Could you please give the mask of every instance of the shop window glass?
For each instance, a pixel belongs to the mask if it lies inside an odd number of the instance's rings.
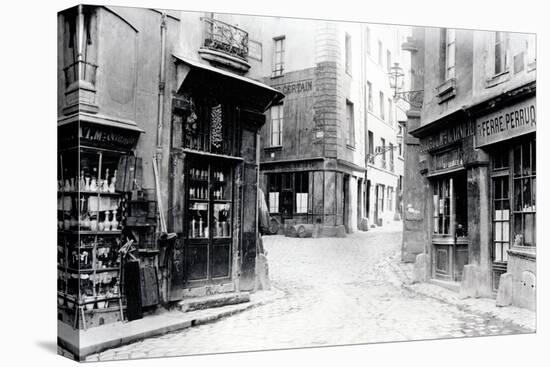
[[[296,213],[307,213],[308,209],[309,172],[299,172],[295,174],[295,184],[296,206]]]
[[[536,241],[535,235],[536,231],[536,219],[535,221],[536,207],[535,193],[536,179],[534,166],[535,160],[535,151],[536,145],[534,140],[521,143],[515,146],[513,155],[514,161],[513,178],[514,204],[513,208],[514,212],[514,244],[522,246],[536,246]]]
[[[281,174],[269,174],[268,177],[268,204],[270,213],[279,213],[279,202],[281,187]]]
[[[493,178],[493,259],[497,262],[507,262],[507,251],[510,246],[510,206],[509,177],[507,176]]]
[[[448,235],[450,234],[450,202],[451,198],[450,189],[450,183],[449,179],[442,179],[434,182],[433,208],[434,208],[433,217],[434,233]]]

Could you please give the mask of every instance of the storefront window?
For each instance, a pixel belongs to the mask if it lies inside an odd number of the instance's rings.
[[[309,176],[309,172],[299,172],[295,174],[295,185],[296,207],[296,213],[307,213],[308,206]]]
[[[460,173],[449,177],[445,177],[434,180],[433,185],[434,189],[433,200],[433,233],[440,235],[453,235],[458,238],[467,236],[467,203],[466,180],[464,173]]]
[[[281,176],[278,174],[272,174],[268,176],[268,205],[270,213],[279,213],[279,202],[281,187]]]
[[[494,261],[499,262],[507,262],[507,251],[510,246],[510,241],[509,237],[510,229],[510,204],[508,176],[498,177],[493,178],[493,229]]]
[[[198,158],[189,159],[188,193],[187,198],[188,202],[187,225],[188,230],[187,259],[188,281],[202,281],[217,278],[222,278],[230,276],[230,255],[232,232],[232,170],[229,165],[221,163],[210,163]]]
[[[434,183],[433,208],[434,208],[433,218],[434,232],[436,234],[450,234],[450,182],[447,178],[442,180],[439,180]]]
[[[514,244],[521,246],[536,246],[536,220],[535,216],[536,212],[536,156],[535,151],[536,145],[534,140],[517,144],[513,149],[513,179],[514,201],[513,211],[514,215]]]

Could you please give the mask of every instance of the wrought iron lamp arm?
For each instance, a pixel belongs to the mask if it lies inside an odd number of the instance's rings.
[[[421,109],[423,104],[423,95],[424,91],[422,90],[413,90],[415,91],[394,92],[393,100],[396,101],[399,99],[403,100],[413,107],[416,108]]]

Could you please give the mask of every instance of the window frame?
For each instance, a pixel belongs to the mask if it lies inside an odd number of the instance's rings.
[[[368,81],[367,82],[367,95],[368,111],[373,111],[373,97],[372,90],[373,92],[372,82]]]
[[[273,44],[272,67],[272,73],[271,77],[273,78],[280,77],[284,75],[285,63],[285,55],[286,51],[285,50],[286,36],[282,36],[274,37],[273,40]],[[280,43],[280,49],[277,48]]]
[[[381,40],[378,40],[378,63],[382,68],[383,66],[383,45]]]
[[[380,140],[380,141],[382,152],[380,155],[381,161],[381,167],[385,169],[387,167],[386,156],[385,146],[386,142],[385,138],[381,137]]]
[[[508,72],[510,68],[509,40],[509,33],[507,32],[495,31],[495,36],[493,42],[493,76],[497,76]],[[499,61],[501,61],[497,63],[497,55]]]
[[[372,50],[371,37],[371,32],[370,27],[367,26],[366,29],[366,51],[368,55],[371,55]]]
[[[270,147],[282,147],[283,143],[284,114],[284,105],[283,103],[271,106],[270,111],[270,129],[269,131]],[[274,122],[277,121],[277,128],[278,126],[277,135],[278,133],[277,140],[278,144],[274,144],[274,139],[275,135],[274,128]],[[277,117],[274,116],[274,109],[278,111]]]
[[[347,131],[346,142],[347,146],[350,147],[354,148],[355,146],[355,131],[354,108],[354,104],[350,100],[346,99],[346,120],[347,128],[346,133]]]
[[[450,80],[456,77],[456,30],[448,27],[445,31],[445,71],[444,75],[445,81]]]
[[[381,120],[386,121],[385,116],[385,97],[383,91],[381,91],[379,92],[379,96],[380,102],[379,100],[380,106],[379,105],[380,112],[379,110]]]
[[[345,59],[345,70],[347,74],[352,75],[352,50],[351,35],[347,33],[345,33],[345,55],[344,53]]]

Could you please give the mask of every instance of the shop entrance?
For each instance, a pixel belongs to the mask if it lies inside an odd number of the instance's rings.
[[[448,281],[461,282],[464,265],[468,263],[468,246],[467,227],[468,223],[467,212],[467,198],[466,173],[464,169],[458,172],[432,179],[433,195],[433,221],[432,226],[433,230],[432,241],[432,274],[434,278]]]
[[[229,162],[215,162],[202,158],[188,157],[186,200],[187,206],[185,229],[186,236],[185,243],[185,269],[186,279],[189,284],[202,284],[226,280],[231,277],[231,258],[233,219],[233,169]]]

